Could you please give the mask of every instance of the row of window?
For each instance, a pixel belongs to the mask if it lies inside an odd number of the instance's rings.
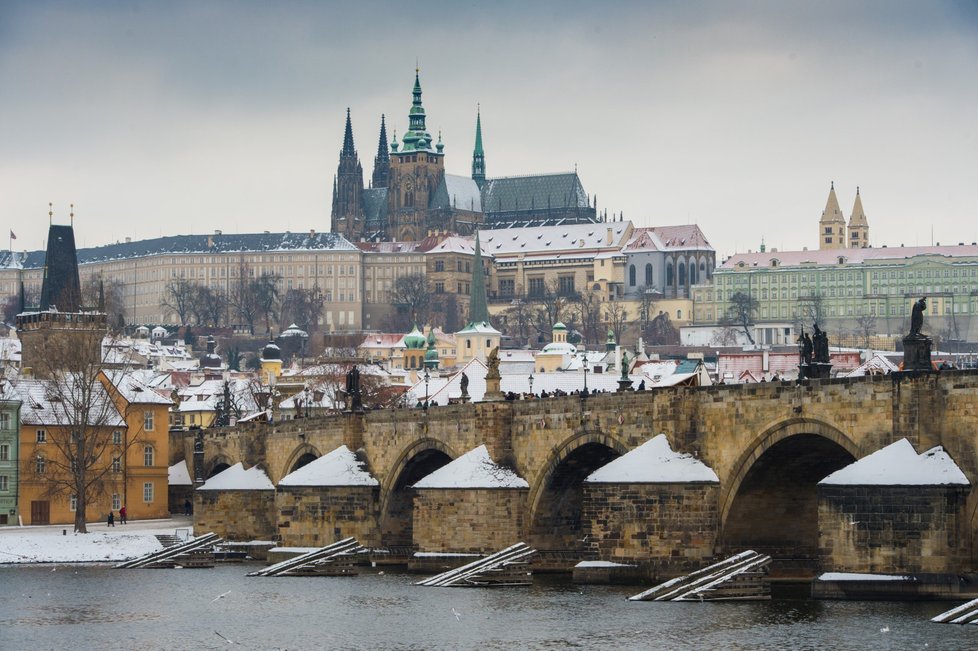
[[[143,501],[147,503],[152,503],[155,498],[155,488],[153,482],[144,482],[143,487]],[[111,497],[111,510],[118,511],[122,505],[121,496],[117,493],[113,493]],[[74,513],[77,509],[77,496],[73,494],[69,498],[69,510]]]

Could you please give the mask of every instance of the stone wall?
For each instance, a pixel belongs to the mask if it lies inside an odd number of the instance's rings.
[[[414,501],[414,516],[413,541],[419,552],[488,553],[498,551],[523,540],[525,536],[524,515],[527,490],[523,489],[417,489]]]
[[[967,539],[962,534],[962,515],[969,490],[963,487],[941,486],[819,486],[818,495],[819,550],[821,569],[825,571],[892,574],[915,573],[959,573],[967,557]]]
[[[278,530],[282,546],[311,547],[324,546],[348,537],[355,537],[360,544],[370,547],[380,546],[377,512],[379,487],[364,486],[315,487],[311,486],[293,487],[279,486],[275,498]]]
[[[719,523],[718,508],[719,486],[715,484],[623,484],[585,483],[582,519],[586,524],[586,544],[602,560],[624,563],[636,563],[648,568],[653,576],[667,578],[702,567],[714,555]]]
[[[225,539],[233,541],[273,540],[277,533],[275,525],[275,491],[241,490],[196,490],[194,496],[194,529],[197,536],[210,531]]]

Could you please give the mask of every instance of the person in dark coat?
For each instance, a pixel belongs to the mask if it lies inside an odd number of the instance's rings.
[[[110,510],[107,520],[107,527],[115,527],[114,522],[115,518],[114,516],[114,512]]]
[[[127,524],[127,513],[125,505],[120,508],[119,515],[120,524]]]
[[[187,499],[184,504],[184,514],[188,516],[192,515],[192,505],[191,500]]]

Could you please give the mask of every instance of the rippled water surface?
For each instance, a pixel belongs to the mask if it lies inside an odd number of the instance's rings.
[[[246,578],[247,565],[225,565],[205,570],[117,570],[92,566],[0,567],[0,649],[401,649],[406,650],[483,649],[978,649],[978,628],[932,624],[927,619],[957,603],[831,602],[781,600],[759,603],[632,603],[625,600],[636,588],[581,586],[540,576],[532,588],[495,589],[425,588],[410,585],[420,577],[400,573],[371,571],[352,578]]]

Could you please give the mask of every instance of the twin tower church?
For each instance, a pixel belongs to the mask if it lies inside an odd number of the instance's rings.
[[[385,122],[381,115],[379,141],[370,184],[365,187],[362,166],[355,146],[349,108],[347,113],[343,143],[333,187],[332,230],[352,241],[417,241],[436,231],[470,234],[479,228],[524,227],[599,222],[595,199],[586,193],[576,172],[497,178],[487,178],[481,126],[481,114],[477,113],[470,177],[445,172],[445,147],[439,134],[437,141],[427,130],[420,80],[416,71],[412,104],[408,114],[409,127],[399,141],[395,132],[389,142]]]

